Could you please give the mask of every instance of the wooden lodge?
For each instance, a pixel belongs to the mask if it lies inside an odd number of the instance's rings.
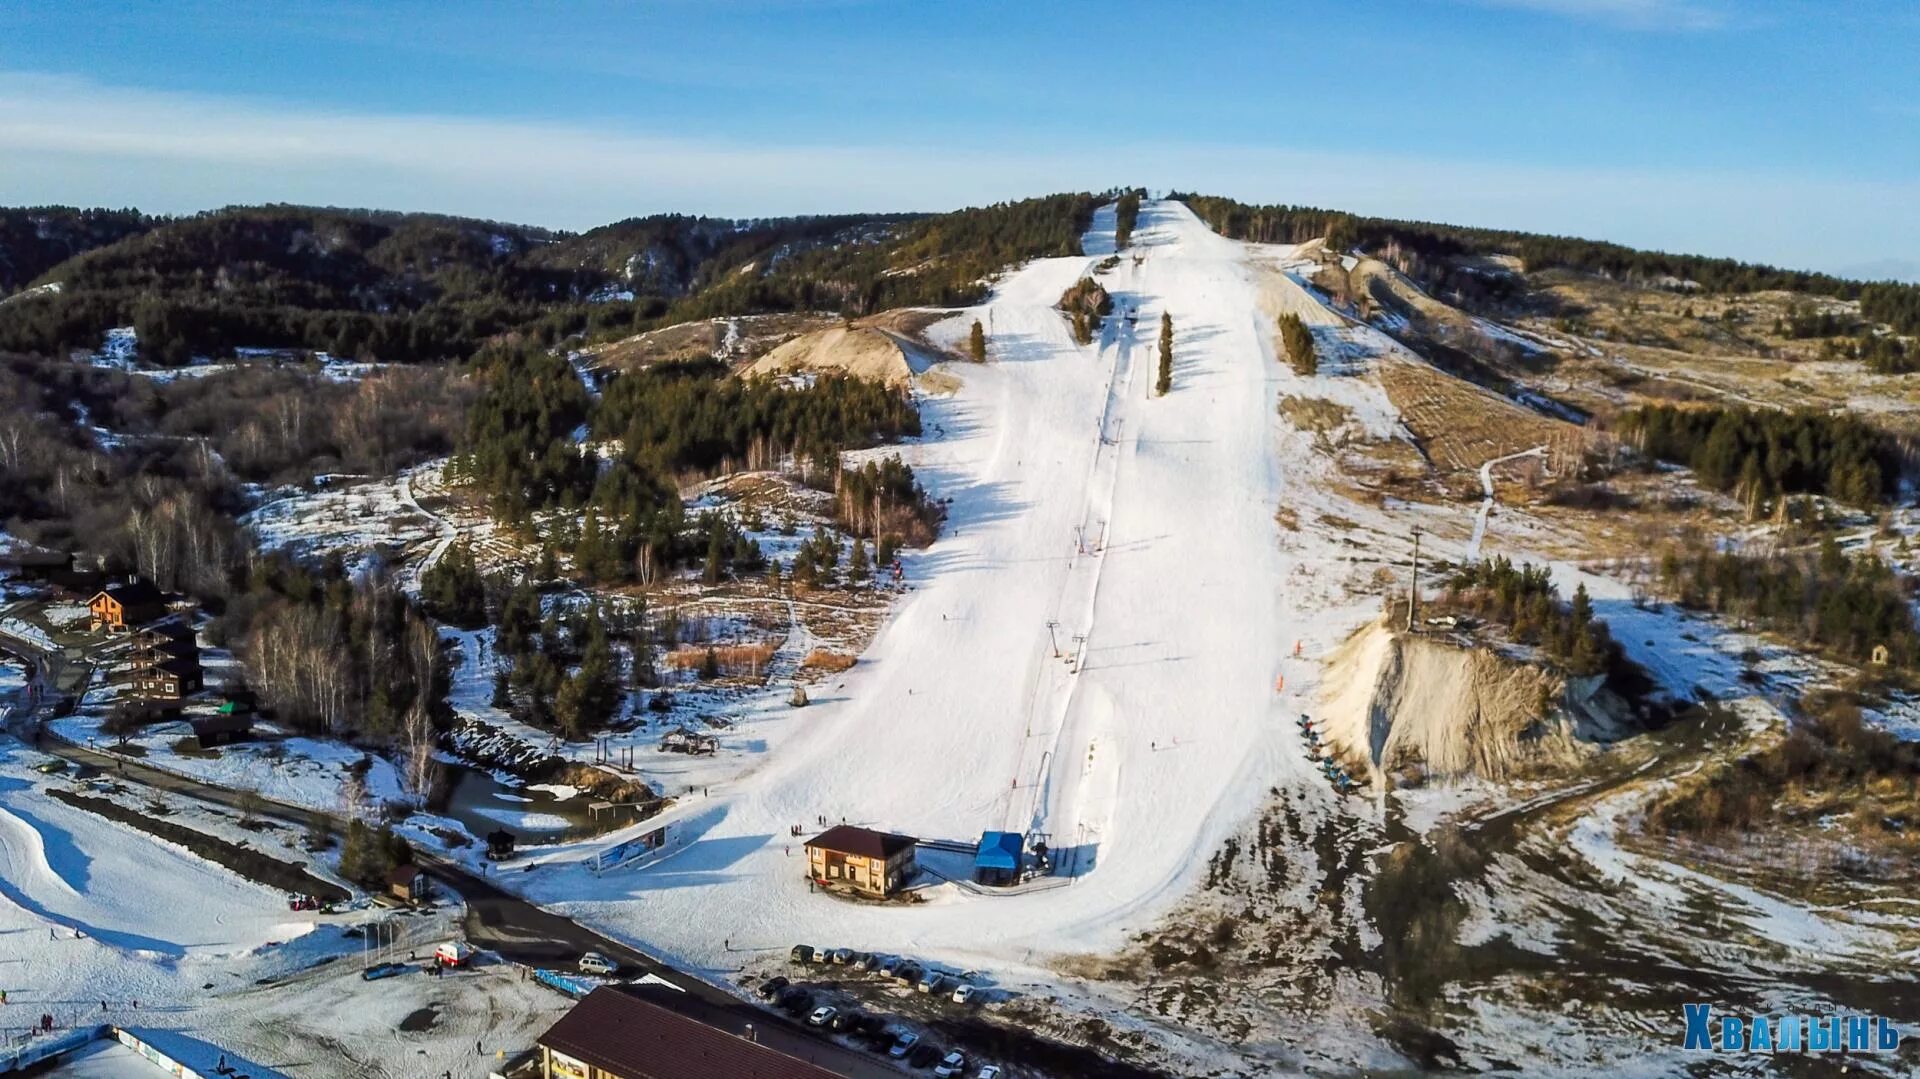
[[[859,894],[875,898],[885,898],[896,893],[914,877],[918,869],[916,860],[917,840],[910,836],[876,831],[856,826],[841,825],[829,829],[805,843],[809,878],[823,885],[846,887]]]
[[[89,600],[90,624],[94,632],[122,633],[157,620],[167,613],[165,597],[156,586],[143,578],[134,577],[106,585]]]

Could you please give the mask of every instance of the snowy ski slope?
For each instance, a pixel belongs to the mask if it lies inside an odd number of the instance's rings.
[[[853,671],[815,696],[794,734],[758,768],[688,808],[682,846],[646,868],[599,878],[557,863],[527,885],[536,899],[709,970],[735,965],[723,951],[803,940],[914,951],[978,965],[1116,945],[1191,888],[1210,854],[1276,783],[1299,784],[1330,814],[1332,794],[1305,760],[1291,716],[1302,710],[1312,668],[1287,659],[1296,640],[1328,646],[1366,616],[1353,602],[1298,585],[1331,551],[1279,544],[1276,506],[1329,504],[1315,481],[1324,466],[1275,412],[1278,394],[1303,382],[1273,356],[1273,308],[1308,310],[1329,329],[1339,321],[1279,268],[1289,250],[1218,238],[1181,203],[1147,202],[1121,264],[1101,275],[1117,304],[1094,346],[1078,346],[1054,303],[1112,249],[1113,209],[1098,213],[1082,257],[1035,260],[1001,280],[987,304],[940,327],[960,336],[977,316],[988,329],[990,364],[950,366],[962,389],[925,404],[926,429],[944,434],[909,452],[929,489],[953,499],[948,532],[907,565],[915,585]],[[1045,832],[1071,885],[996,896],[944,885],[926,903],[875,908],[808,896],[794,824],[811,835],[821,818],[970,843],[986,829]],[[1171,314],[1176,334],[1172,393],[1154,397],[1160,314]],[[1385,401],[1370,382],[1356,399]]]

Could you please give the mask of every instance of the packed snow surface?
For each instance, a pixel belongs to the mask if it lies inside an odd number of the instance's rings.
[[[1325,311],[1276,267],[1288,249],[1236,243],[1213,234],[1181,203],[1144,205],[1132,245],[1102,278],[1117,304],[1093,346],[1077,346],[1055,303],[1112,245],[1113,209],[1098,214],[1083,257],[1036,260],[1001,280],[989,301],[935,329],[960,335],[979,317],[990,339],[988,365],[950,365],[960,390],[924,403],[927,428],[945,436],[909,449],[909,461],[929,489],[952,500],[948,530],[931,549],[909,560],[910,592],[857,665],[797,717],[802,727],[748,779],[715,787],[678,823],[670,856],[601,877],[558,863],[525,884],[538,900],[713,971],[735,965],[722,951],[807,939],[984,961],[1116,946],[1186,892],[1214,849],[1283,774],[1321,791],[1290,720],[1306,699],[1276,682],[1297,665],[1286,657],[1297,638],[1326,647],[1364,617],[1350,606],[1301,605],[1290,581],[1327,551],[1282,552],[1273,515],[1281,501],[1324,501],[1304,438],[1279,422],[1275,400],[1333,382],[1296,377],[1272,352],[1272,306]],[[1071,885],[996,895],[948,883],[929,890],[926,903],[872,907],[807,894],[800,843],[823,819],[970,843],[986,829],[1044,833]],[[1171,393],[1154,394],[1161,313],[1171,314],[1176,339]]]

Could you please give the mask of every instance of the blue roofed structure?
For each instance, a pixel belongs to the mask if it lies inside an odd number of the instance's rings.
[[[1004,885],[1017,883],[1019,879],[1024,841],[1020,833],[989,831],[983,833],[976,850],[974,873],[976,880],[983,884]]]

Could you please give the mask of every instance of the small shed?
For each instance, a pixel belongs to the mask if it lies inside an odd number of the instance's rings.
[[[252,735],[252,714],[243,712],[229,712],[224,709],[209,717],[197,718],[190,721],[194,735],[202,749],[249,739]]]
[[[389,873],[387,880],[389,894],[398,899],[415,904],[422,902],[427,898],[429,881],[426,874],[417,866],[409,864],[398,867]]]
[[[1022,866],[1023,838],[1018,832],[988,831],[983,833],[976,850],[974,869],[975,880],[982,884],[1002,886],[1018,883]]]
[[[515,850],[516,840],[515,834],[504,829],[498,829],[491,832],[485,837],[487,846],[486,858],[490,860],[503,860],[512,856]]]
[[[711,755],[717,752],[718,740],[715,736],[695,732],[681,725],[663,733],[658,747],[661,752],[676,752],[694,755]]]

